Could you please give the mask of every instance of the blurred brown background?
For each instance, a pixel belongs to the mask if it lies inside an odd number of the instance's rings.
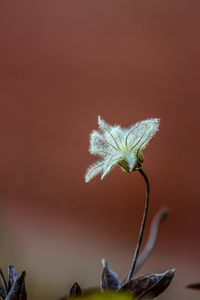
[[[143,167],[149,177],[151,185],[151,202],[147,227],[159,207],[168,206],[172,216],[163,225],[154,251],[141,272],[161,272],[176,266],[176,276],[168,290],[158,299],[196,299],[199,293],[184,289],[187,283],[200,281],[200,250],[199,153],[199,97],[200,5],[199,1],[162,1],[154,0],[148,1],[104,0],[27,1],[0,1],[0,120],[1,128],[0,165],[1,208],[0,213],[0,265],[5,271],[9,262],[13,262],[19,271],[26,269],[29,299],[46,299],[53,300],[63,295],[75,280],[85,287],[98,285],[102,268],[100,261],[103,256],[109,260],[111,267],[119,273],[122,278],[126,275],[137,238],[144,205],[145,185],[139,173],[127,174],[116,168],[101,182],[99,177],[85,185],[84,178],[85,169],[96,159],[88,153],[89,133],[97,127],[97,116],[101,115],[110,124],[118,123],[125,126],[150,117],[158,117],[162,120],[159,132],[144,152],[145,160]]]

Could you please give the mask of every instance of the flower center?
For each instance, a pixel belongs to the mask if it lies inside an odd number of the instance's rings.
[[[119,164],[121,167],[121,168],[127,172],[130,172],[130,169],[128,164],[126,160],[124,159],[118,162],[118,166]]]
[[[126,147],[122,147],[121,150],[124,155],[126,155],[130,154],[131,150],[129,147],[125,146]]]

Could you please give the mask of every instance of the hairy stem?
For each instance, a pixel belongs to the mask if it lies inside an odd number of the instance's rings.
[[[134,254],[131,266],[127,277],[126,282],[130,281],[133,275],[135,268],[138,256],[142,241],[144,231],[145,227],[146,219],[148,210],[149,200],[149,190],[150,190],[149,186],[149,182],[147,177],[143,170],[141,168],[138,170],[143,177],[145,181],[146,185],[146,196],[145,207],[143,216],[142,220],[142,224],[141,224],[139,236],[136,248]]]

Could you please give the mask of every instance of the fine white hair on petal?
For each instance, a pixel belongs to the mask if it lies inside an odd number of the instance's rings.
[[[93,178],[99,174],[99,173],[103,172],[104,168],[104,161],[102,160],[100,161],[98,161],[90,166],[87,170],[85,176],[85,181],[88,182]]]
[[[104,168],[101,178],[102,179],[110,172],[113,167],[117,165],[119,161],[122,156],[121,154],[117,154],[117,155],[109,157],[107,160],[105,160]]]
[[[113,137],[116,141],[115,146],[117,145],[117,150],[121,150],[122,147],[124,147],[124,142],[125,130],[120,127],[119,125],[117,125],[113,126],[110,130],[110,132],[106,131],[104,133],[105,138],[111,141],[112,143],[113,141]],[[112,139],[111,138],[112,136]]]
[[[106,156],[108,154],[112,154],[114,149],[114,151],[116,151],[105,138],[101,133],[95,130],[91,133],[90,138],[90,144],[89,151],[91,154],[98,155],[102,157]]]
[[[99,115],[98,118],[98,122],[99,128],[102,133],[104,137],[113,149],[118,150],[120,150],[117,139],[115,138],[115,134],[116,128],[119,128],[119,126],[111,126],[104,121]]]
[[[102,116],[98,116],[98,121],[99,129],[103,131],[106,129],[111,130],[111,128],[114,127],[110,125],[104,121],[101,117]]]
[[[150,119],[143,121],[137,123],[130,128],[126,137],[126,145],[131,148],[132,151],[135,147],[135,149],[139,149],[141,150],[145,148],[150,140],[155,134],[158,131],[160,119],[155,119]]]
[[[103,172],[101,178],[102,181],[104,177],[111,171],[111,167],[107,167]]]
[[[137,161],[136,155],[133,151],[131,152],[127,155],[125,155],[125,159],[129,167],[129,172],[132,172],[135,166]]]
[[[91,133],[90,138],[90,145],[89,149],[90,153],[99,156],[103,159],[99,161],[90,166],[87,171],[85,177],[85,181],[87,182],[100,173],[102,173],[101,180],[110,172],[112,168],[118,164],[127,172],[131,172],[138,169],[141,165],[142,160],[142,151],[147,145],[150,140],[155,134],[158,131],[160,119],[154,118],[148,119],[137,123],[128,128],[123,128],[118,125],[112,126],[108,124],[99,116],[98,119],[99,131],[95,130]]]

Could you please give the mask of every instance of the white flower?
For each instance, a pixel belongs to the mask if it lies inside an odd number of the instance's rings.
[[[101,180],[105,177],[115,165],[120,165],[122,169],[128,172],[131,172],[140,168],[143,161],[142,151],[147,145],[150,140],[155,134],[158,130],[160,119],[155,118],[153,119],[148,119],[137,123],[128,128],[123,128],[118,125],[111,126],[105,123],[99,115],[98,119],[99,131],[94,130],[90,136],[90,146],[89,151],[90,153],[101,157],[101,159],[89,167],[85,175],[85,181],[88,182],[94,177],[100,173],[102,173]]]

